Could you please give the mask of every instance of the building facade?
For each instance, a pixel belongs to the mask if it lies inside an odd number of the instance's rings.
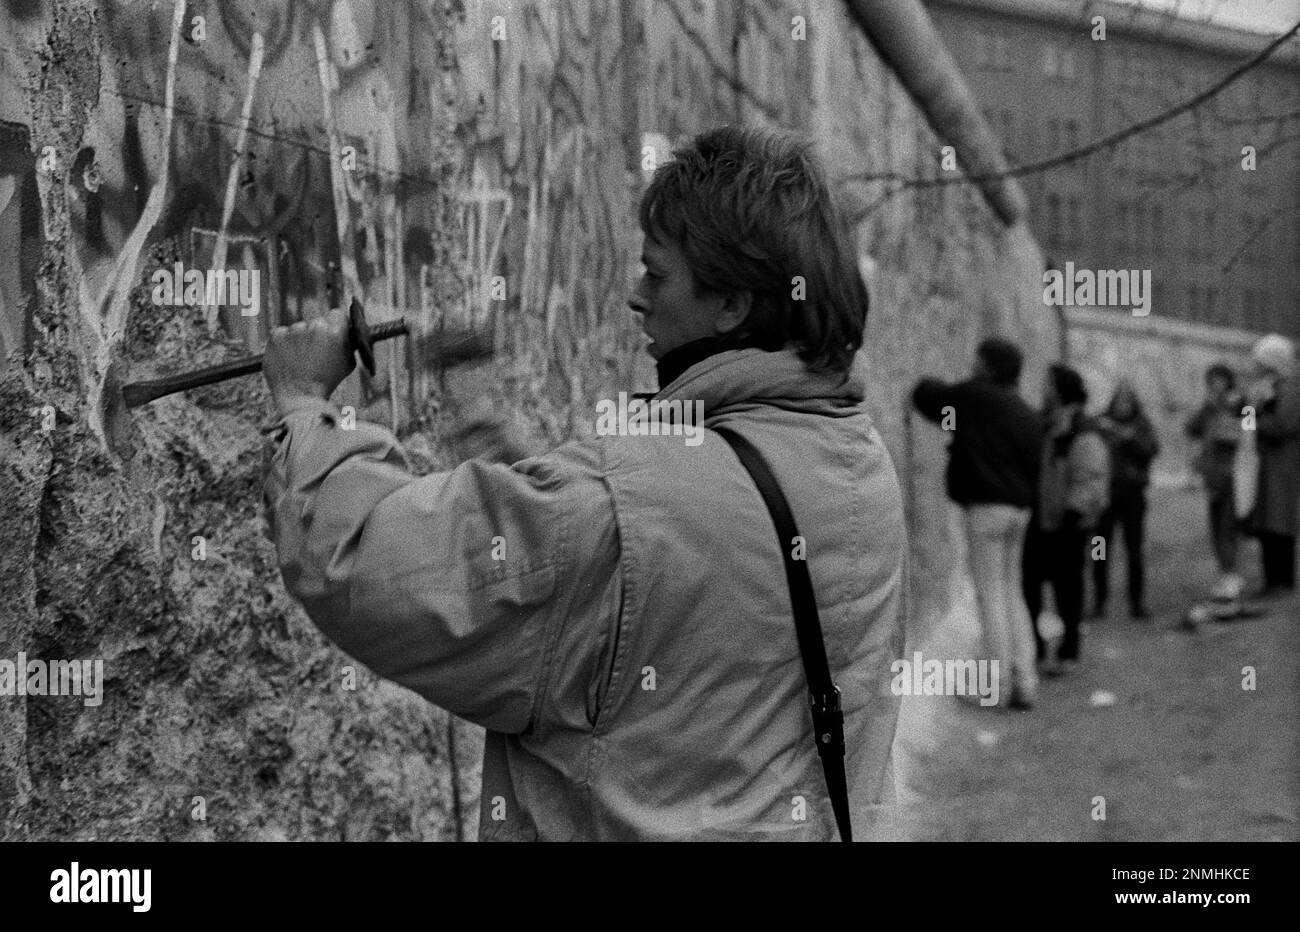
[[[1293,39],[1265,61],[1201,105],[1091,156],[1020,177],[1031,205],[1030,222],[1052,268],[1151,270],[1151,314],[1199,323],[1300,335],[1300,41]],[[1120,3],[1055,0],[925,0],[929,11],[1014,166],[1030,165],[1072,151],[1168,111],[1214,85],[1269,44],[1271,36],[1181,19]]]

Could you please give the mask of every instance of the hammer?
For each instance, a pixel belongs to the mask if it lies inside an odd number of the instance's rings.
[[[191,372],[136,382],[123,386],[122,399],[127,408],[138,407],[166,395],[255,373],[262,370],[264,355],[258,354],[211,366]],[[367,323],[361,303],[354,297],[350,303],[348,334],[350,349],[355,353],[368,373],[374,375],[373,343],[410,334],[404,317],[381,323],[372,329]],[[444,363],[475,359],[491,355],[492,349],[487,340],[472,332],[447,341],[436,359]]]

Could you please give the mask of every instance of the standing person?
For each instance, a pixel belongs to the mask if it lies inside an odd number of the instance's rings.
[[[1098,524],[1097,535],[1106,540],[1107,558],[1093,560],[1094,617],[1105,617],[1109,591],[1110,540],[1116,525],[1121,525],[1126,556],[1130,616],[1137,621],[1150,618],[1145,602],[1145,583],[1143,549],[1150,467],[1160,448],[1154,429],[1130,381],[1121,379],[1104,414],[1097,419],[1097,424],[1109,447],[1111,468],[1109,503]]]
[[[1252,380],[1246,391],[1246,401],[1255,408],[1256,442],[1259,460],[1256,501],[1247,526],[1260,541],[1263,573],[1263,595],[1269,596],[1292,592],[1295,587],[1296,538],[1300,503],[1300,379],[1296,375],[1295,344],[1281,335],[1271,334],[1259,339],[1252,351]]]
[[[1210,365],[1205,374],[1205,399],[1200,409],[1186,424],[1186,433],[1200,444],[1192,465],[1202,478],[1207,498],[1208,527],[1220,575],[1213,589],[1214,598],[1224,601],[1233,601],[1241,596],[1245,587],[1243,578],[1238,571],[1238,554],[1240,534],[1233,474],[1234,462],[1241,439],[1243,398],[1236,388],[1235,373],[1222,362]]]
[[[1036,493],[1043,434],[1038,416],[1017,391],[1023,356],[1016,345],[1004,339],[989,338],[978,345],[972,378],[952,385],[936,379],[922,379],[913,392],[913,402],[920,413],[929,420],[943,424],[947,409],[951,412],[953,433],[946,475],[948,496],[963,508],[968,558],[986,645],[1012,685],[1006,705],[1019,709],[1031,708],[1037,685],[1032,625],[1024,599],[1021,575],[1024,539]]]
[[[903,651],[906,534],[900,488],[888,452],[868,413],[861,348],[868,302],[853,243],[809,142],[766,128],[725,127],[698,135],[657,169],[639,204],[645,272],[630,296],[658,369],[660,406],[691,412],[696,434],[660,428],[591,437],[509,465],[471,459],[451,470],[416,476],[390,430],[361,422],[346,430],[330,394],[353,367],[342,311],[271,332],[263,370],[280,415],[264,493],[284,584],[326,636],[373,670],[485,729],[479,835],[484,840],[832,840],[839,822],[814,735],[808,683],[784,567],[789,549],[744,461],[716,429],[726,428],[766,461],[806,543],[814,600],[836,690],[825,691],[826,703],[842,711],[848,803],[858,837],[868,837],[892,790],[889,763],[899,706],[889,689],[891,664]],[[792,298],[790,280],[803,275],[807,292]]]
[[[1107,506],[1110,468],[1106,443],[1094,422],[1083,414],[1088,395],[1082,377],[1073,368],[1060,364],[1050,366],[1044,396],[1045,438],[1041,453],[1038,512],[1027,533],[1024,554],[1025,599],[1034,623],[1038,657],[1052,673],[1071,669],[1079,660],[1087,540]],[[1047,657],[1047,645],[1036,628],[1042,608],[1042,585],[1051,582],[1057,611],[1066,629],[1055,658]]]

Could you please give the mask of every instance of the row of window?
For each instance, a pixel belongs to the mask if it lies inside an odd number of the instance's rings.
[[[1045,40],[1039,46],[1031,36],[1018,39],[979,28],[973,35],[973,49],[976,68],[987,71],[1031,73],[1037,71],[1046,78],[1070,82],[1082,77],[1081,56],[1087,47],[1081,44],[1092,40],[1086,37],[1068,40]],[[1110,81],[1120,86],[1132,88],[1149,88],[1168,84],[1175,76],[1154,50],[1118,47],[1111,43],[1099,44],[1101,68]],[[1196,69],[1185,72],[1172,68],[1186,80],[1196,84],[1203,72]],[[1263,92],[1263,75],[1256,75],[1253,91]]]
[[[1014,43],[1009,36],[977,30],[973,38],[975,63],[978,68],[991,71],[1012,71],[1025,53],[1024,43]],[[1078,48],[1049,40],[1041,47],[1038,64],[1044,77],[1073,82],[1078,75],[1079,65]]]
[[[1045,131],[1046,154],[1053,155],[1077,149],[1081,142],[1081,127],[1078,119],[1052,117],[1047,120]],[[1013,161],[1024,161],[1025,153],[1021,152],[1017,159],[1016,112],[1010,109],[994,110],[984,109],[985,120],[1001,140],[1004,152]]]
[[[1082,200],[1078,195],[1062,195],[1055,193],[1049,193],[1046,198],[1046,238],[1050,246],[1055,248],[1079,246],[1083,237]]]
[[[1146,200],[1122,201],[1117,205],[1113,218],[1112,241],[1117,248],[1162,253],[1169,233],[1165,225],[1164,208],[1162,204]]]
[[[1159,138],[1140,136],[1126,141],[1111,150],[1112,164],[1128,170],[1139,171],[1146,169],[1155,170],[1168,160],[1165,142]],[[1049,117],[1045,124],[1043,134],[1043,155],[1055,155],[1076,151],[1083,143],[1081,124],[1077,118]],[[1010,157],[1017,153],[1017,145],[1028,141],[1017,137],[1016,111],[1010,109],[992,110],[985,108],[983,113],[987,122],[1002,142],[1004,153]],[[1024,161],[1025,153],[1021,151],[1019,160]]]
[[[1088,140],[1084,139],[1080,119],[1064,117],[1049,117],[1043,126],[1040,149],[1024,124],[1018,127],[1017,112],[1011,109],[992,110],[986,107],[983,111],[985,120],[1000,142],[1004,156],[1013,164],[1022,164],[1036,157],[1050,157],[1078,151]],[[1140,134],[1108,149],[1101,157],[1106,159],[1105,167],[1136,176],[1184,172],[1194,167],[1193,158],[1205,158],[1203,153],[1193,152],[1184,140],[1173,141],[1162,135]],[[1213,147],[1234,157],[1238,150],[1222,143],[1208,140],[1198,144],[1207,149]],[[1081,168],[1085,165],[1084,159],[1067,163],[1068,167]],[[1243,192],[1249,200],[1251,192]]]
[[[1202,89],[1210,78],[1222,74],[1225,66],[1221,59],[1157,46],[1126,46],[1112,41],[1094,42],[1085,31],[1073,36],[1043,40],[1030,33],[1014,36],[997,33],[987,26],[972,29],[965,23],[943,30],[952,49],[972,49],[976,71],[1008,74],[1012,73],[1067,83],[1090,80],[1086,55],[1095,50],[1100,71],[1100,82],[1112,95],[1149,97],[1157,89],[1172,101]],[[1266,100],[1265,113],[1287,113],[1293,110],[1297,85],[1282,69],[1256,69],[1220,93],[1211,107],[1224,107],[1226,116],[1239,117],[1259,110]]]
[[[1261,217],[1248,211],[1228,219],[1241,221],[1222,233],[1218,225],[1222,214],[1216,207],[1190,209],[1182,232],[1186,237],[1186,253],[1189,258],[1201,259],[1232,254],[1243,238],[1250,237],[1250,242],[1242,251],[1239,261],[1250,267],[1268,267],[1275,259],[1275,240],[1265,233],[1260,235]],[[1174,232],[1166,223],[1165,207],[1162,203],[1148,199],[1120,200],[1111,212],[1101,220],[1103,228],[1099,233],[1114,249],[1164,255]],[[1083,240],[1082,196],[1051,192],[1045,197],[1044,238],[1054,248],[1078,246]]]

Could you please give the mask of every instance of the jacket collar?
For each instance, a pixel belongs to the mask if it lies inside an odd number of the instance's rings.
[[[690,366],[663,388],[655,397],[666,400],[703,401],[706,414],[717,414],[741,404],[763,403],[790,410],[834,416],[847,416],[857,413],[865,395],[865,357],[859,352],[846,379],[837,374],[811,372],[792,347],[775,352],[752,348],[714,352]]]
[[[706,337],[686,343],[670,351],[657,361],[656,366],[659,386],[661,390],[677,379],[691,367],[709,357],[723,351],[736,348],[726,339],[719,337]]]

